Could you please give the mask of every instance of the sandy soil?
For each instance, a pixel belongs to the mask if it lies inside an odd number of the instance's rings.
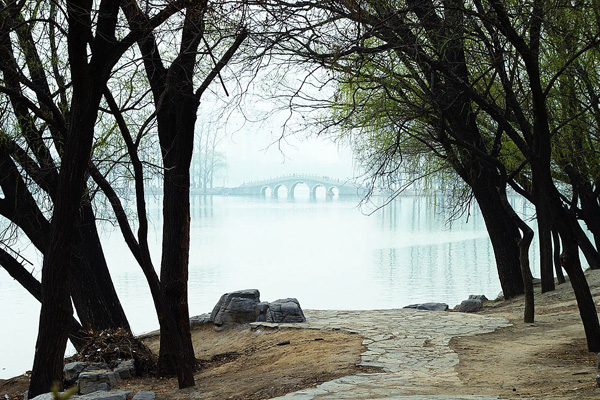
[[[506,317],[514,326],[481,336],[453,338],[449,345],[459,354],[460,362],[457,371],[464,386],[451,388],[452,394],[490,394],[509,398],[580,399],[600,398],[600,390],[594,381],[598,372],[596,354],[587,352],[584,333],[569,283],[559,286],[555,292],[536,295],[536,324],[523,324],[522,319],[523,300],[519,298],[510,301],[488,302],[482,314]],[[322,331],[302,329],[233,329],[216,333],[210,326],[193,330],[193,337],[197,359],[204,360],[202,369],[196,374],[197,387],[179,391],[175,379],[136,378],[122,383],[121,387],[131,391],[149,390],[157,392],[159,399],[177,400],[190,398],[255,400],[275,397],[339,377],[366,371],[356,366],[364,349],[361,336],[340,331]],[[28,376],[21,376],[0,382],[0,396],[12,399],[22,399],[22,392],[27,389]],[[588,279],[596,301],[600,302],[600,271],[588,272]],[[158,351],[158,337],[151,335],[144,340],[152,350]]]

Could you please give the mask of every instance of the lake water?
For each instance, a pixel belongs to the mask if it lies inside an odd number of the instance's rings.
[[[399,308],[412,303],[435,301],[448,303],[451,307],[472,294],[483,294],[494,299],[500,290],[492,249],[481,217],[476,209],[469,216],[447,225],[448,213],[441,200],[431,197],[401,197],[371,215],[365,215],[375,207],[358,208],[358,199],[336,198],[309,199],[308,194],[292,199],[284,198],[193,196],[189,288],[190,315],[210,312],[222,293],[240,289],[255,288],[261,291],[261,300],[268,301],[295,296],[304,309],[368,309]],[[15,376],[31,368],[39,314],[39,304],[0,267],[0,378]],[[123,242],[120,232],[106,223],[103,230],[102,239],[115,285],[135,334],[156,329],[158,325],[145,279]],[[161,212],[158,200],[150,201],[149,215],[153,223],[151,245],[156,266],[160,259]],[[26,248],[23,252],[34,262],[36,277],[40,277],[41,258]],[[518,211],[530,213],[520,199],[512,199]],[[532,265],[537,269],[536,252],[532,251]]]

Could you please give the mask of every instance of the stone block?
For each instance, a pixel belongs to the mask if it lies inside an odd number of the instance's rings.
[[[298,323],[307,322],[297,299],[293,298],[288,298],[286,299],[279,299],[269,304],[269,307],[266,313],[266,322],[279,323]]]
[[[249,289],[223,294],[219,301],[215,306],[210,316],[210,320],[217,326],[230,325],[234,324],[256,322],[257,313],[256,305],[260,302],[260,292],[256,289]]]
[[[95,371],[86,371],[81,373],[77,382],[80,394],[87,394],[98,391],[107,391],[120,380],[119,374],[110,370],[97,370]]]
[[[483,305],[481,300],[475,299],[470,299],[462,301],[457,310],[457,311],[470,313],[479,311],[483,309]]]
[[[68,385],[74,385],[77,381],[79,375],[83,372],[108,369],[108,365],[106,363],[98,362],[73,362],[65,364],[63,370],[65,377],[64,378]]]

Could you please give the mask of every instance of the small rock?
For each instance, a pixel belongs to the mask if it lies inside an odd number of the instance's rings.
[[[484,295],[469,295],[468,299],[473,300],[471,299],[480,300],[483,302],[488,301],[487,297]]]
[[[279,299],[269,304],[269,307],[266,313],[266,322],[279,323],[298,323],[307,322],[297,299],[293,298],[288,298],[286,299]]]
[[[600,371],[600,353],[597,353],[597,357],[598,361],[597,367]]]
[[[113,385],[120,381],[120,377],[119,374],[110,370],[97,370],[95,371],[86,371],[81,373],[77,382],[80,394],[87,394],[98,391],[109,391]]]
[[[430,311],[447,311],[449,307],[448,304],[444,303],[438,303],[430,302],[432,303],[428,303],[412,304],[404,307],[402,308],[409,309],[425,310]]]
[[[132,400],[154,400],[156,397],[156,393],[149,391],[140,391],[133,396]]]
[[[457,311],[470,313],[479,311],[483,309],[483,305],[481,300],[475,299],[470,299],[462,301],[457,310]]]
[[[596,383],[599,388],[600,386],[600,374],[598,375],[596,375]]]

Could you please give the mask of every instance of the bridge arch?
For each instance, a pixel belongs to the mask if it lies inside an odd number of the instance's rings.
[[[260,191],[261,195],[265,197],[270,196],[271,196],[273,192],[271,188],[268,186],[263,186]]]
[[[284,184],[280,183],[278,183],[274,185],[271,192],[271,197],[274,198],[278,198],[279,196],[279,189],[283,187],[284,188],[287,190],[287,188]],[[289,197],[289,189],[287,192],[287,193]]]
[[[314,183],[311,188],[310,191],[310,197],[312,198],[316,198],[317,196],[317,190],[320,188],[322,188],[326,190],[327,191],[326,186],[320,183]]]

